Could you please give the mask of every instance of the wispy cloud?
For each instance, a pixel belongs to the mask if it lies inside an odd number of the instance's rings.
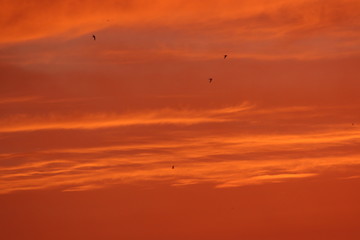
[[[2,187],[1,193],[5,193],[18,190],[51,188],[56,187],[75,190],[80,189],[84,190],[89,189],[93,186],[97,188],[107,187],[116,184],[121,184],[142,181],[167,181],[171,183],[175,186],[182,185],[205,183],[213,183],[218,187],[236,187],[255,184],[261,184],[286,181],[290,179],[314,177],[319,175],[326,169],[337,166],[355,166],[360,164],[359,155],[344,157],[298,159],[295,161],[290,159],[282,160],[242,161],[198,162],[194,161],[193,162],[181,163],[178,158],[173,171],[170,167],[171,164],[168,158],[168,163],[163,162],[163,157],[154,155],[144,157],[140,157],[143,164],[137,165],[127,166],[122,163],[124,159],[121,158],[108,160],[99,158],[96,163],[73,163],[73,165],[65,168],[53,169],[39,169],[28,170],[24,173],[4,174],[1,175]],[[146,161],[153,158],[162,159],[154,162]],[[140,158],[134,157],[135,161]]]
[[[0,104],[7,104],[14,103],[31,102],[39,99],[41,97],[33,96],[25,96],[23,97],[12,97],[4,98],[0,98]]]
[[[163,109],[152,111],[135,113],[115,114],[104,113],[83,115],[76,114],[67,116],[59,115],[37,116],[16,115],[8,118],[0,119],[0,132],[9,132],[32,131],[58,129],[92,129],[138,125],[171,124],[193,124],[229,121],[225,118],[226,114],[245,111],[251,108],[251,106],[246,103],[237,107],[209,110],[202,110],[198,111],[190,110],[183,110]]]
[[[101,9],[92,0],[79,5],[67,0],[48,5],[41,2],[33,3],[19,7],[15,3],[9,2],[2,9],[3,20],[0,24],[3,28],[4,37],[0,41],[7,43],[46,39],[46,44],[42,42],[22,48],[22,55],[17,57],[28,62],[37,58],[38,63],[63,61],[65,63],[88,52],[107,61],[127,62],[141,61],[145,58],[160,58],[166,56],[192,59],[196,58],[209,59],[230,49],[233,58],[250,58],[266,60],[293,59],[305,60],[351,56],[359,54],[359,3],[355,0],[338,1],[332,0],[326,2],[306,0],[286,1],[278,0],[269,2],[261,0],[240,2],[232,0],[226,1],[213,0],[203,4],[199,2],[193,3],[183,0],[169,2],[158,0],[151,3],[141,0],[127,1],[121,4],[113,0],[104,0]],[[87,44],[74,47],[73,42],[69,44],[66,40],[77,39],[83,43],[96,31],[102,35],[99,40],[107,44],[97,48]],[[49,25],[40,24],[44,19],[53,19]],[[30,57],[23,59],[24,52],[30,51]],[[3,53],[9,58],[15,57],[13,48],[10,55]],[[120,60],[119,56],[127,56]],[[86,51],[83,46],[89,46]]]
[[[360,166],[360,158],[356,147],[360,140],[360,129],[353,127],[345,128],[340,125],[331,125],[316,132],[310,131],[303,131],[297,134],[281,133],[243,133],[239,130],[224,135],[224,132],[195,134],[200,130],[191,131],[190,135],[183,132],[175,138],[166,140],[152,136],[144,136],[141,141],[133,141],[116,144],[106,144],[93,146],[52,148],[25,153],[8,153],[3,155],[8,163],[11,159],[12,165],[6,165],[2,164],[0,169],[2,186],[1,194],[18,190],[52,188],[56,187],[69,191],[82,191],[120,184],[142,181],[166,181],[175,186],[182,185],[205,183],[213,183],[217,187],[237,187],[247,185],[272,183],[319,176],[336,167]],[[297,111],[307,113],[312,112],[313,108],[302,107],[280,108],[267,111],[254,108],[249,108],[249,104],[203,111],[199,114],[215,118],[235,119],[248,111],[265,116],[273,114],[285,113],[292,114]],[[216,125],[228,124],[228,122],[216,121]],[[176,130],[169,127],[167,131],[173,131],[172,135],[176,134]],[[16,161],[21,158],[27,161]],[[175,169],[171,169],[171,165],[175,165]]]
[[[164,181],[173,186],[204,183],[211,183],[220,188],[280,182],[320,177],[331,171],[337,171],[336,179],[353,179],[360,174],[354,170],[360,166],[359,146],[360,141],[358,88],[360,45],[360,2],[356,0],[330,0],[326,1],[300,0],[211,0],[205,1],[169,0],[103,0],[100,4],[94,0],[32,1],[8,1],[0,7],[0,26],[2,30],[0,47],[0,194],[21,190],[59,188],[65,191],[84,191],[120,184],[144,181]],[[213,76],[214,82],[209,84],[207,78]],[[90,37],[96,33],[96,42]],[[230,55],[225,61],[223,54]]]

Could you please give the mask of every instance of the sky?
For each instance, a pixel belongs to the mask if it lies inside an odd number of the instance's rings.
[[[118,0],[50,1],[0,0],[0,186],[0,239],[24,239],[175,239],[237,239],[260,240],[305,239],[316,240],[359,239],[360,195],[360,100],[358,96],[360,88],[360,2],[356,0],[210,0],[206,1],[172,0]]]

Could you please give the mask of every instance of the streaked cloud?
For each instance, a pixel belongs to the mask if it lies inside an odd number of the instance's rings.
[[[141,181],[164,181],[174,186],[204,183],[211,183],[220,188],[288,181],[320,177],[333,168],[357,167],[360,163],[358,149],[360,130],[356,124],[359,118],[358,88],[360,2],[353,0],[338,1],[287,0],[255,0],[163,1],[129,0],[125,1],[105,0],[100,3],[90,0],[78,2],[72,0],[56,1],[13,1],[5,0],[0,11],[0,24],[2,31],[0,42],[0,135],[0,193],[24,190],[59,188],[65,191],[82,191]],[[359,173],[349,171],[335,177],[351,179]],[[96,42],[91,39],[92,33],[97,35]],[[208,83],[209,76],[214,78],[213,84]],[[225,61],[222,54],[230,55]]]
[[[33,101],[39,99],[39,97],[33,96],[26,96],[22,97],[16,97],[10,98],[12,97],[6,98],[1,98],[0,100],[0,104],[2,104],[17,103]]]
[[[91,129],[139,125],[168,124],[196,124],[210,122],[219,122],[226,121],[226,114],[248,110],[252,107],[246,103],[235,107],[212,110],[197,111],[185,110],[162,109],[160,110],[137,113],[113,114],[104,113],[84,115],[78,115],[76,114],[68,116],[55,115],[41,116],[32,116],[16,115],[0,120],[1,123],[0,132],[8,132],[31,131],[55,129]]]
[[[356,127],[346,127],[339,125],[326,126],[316,131],[305,131],[291,134],[286,132],[274,134],[270,132],[257,133],[253,132],[247,133],[235,129],[231,132],[224,131],[204,133],[199,129],[187,133],[183,130],[179,132],[176,126],[163,128],[172,136],[178,134],[176,138],[165,139],[156,135],[144,135],[137,133],[139,138],[135,141],[123,141],[117,144],[99,143],[94,146],[82,146],[47,148],[28,152],[8,153],[2,154],[3,159],[0,163],[0,168],[2,187],[1,194],[19,190],[54,188],[60,188],[66,191],[80,191],[108,187],[118,184],[123,184],[146,181],[165,181],[174,186],[204,183],[211,183],[220,188],[229,187],[238,187],[248,185],[273,183],[313,177],[320,177],[330,169],[359,166],[360,160],[356,147],[360,140],[360,130]],[[218,128],[231,122],[242,121],[247,127],[251,127],[253,116],[270,118],[280,113],[289,115],[289,119],[297,117],[294,113],[311,114],[315,109],[311,107],[291,107],[262,110],[254,107],[247,103],[242,105],[209,110],[201,110],[195,114],[192,110],[185,113],[209,118],[214,117],[214,121],[199,121],[197,125],[212,124]],[[162,116],[175,111],[161,111]],[[89,130],[104,130],[101,128],[85,128]],[[158,111],[150,116],[160,116]],[[163,120],[153,121],[156,125]],[[79,127],[70,131],[83,129]],[[8,132],[8,134],[20,134],[13,132]],[[171,169],[171,165],[175,165],[175,169]],[[189,127],[186,120],[185,128]],[[147,129],[152,125],[145,125]],[[350,178],[354,174],[349,172]],[[252,117],[246,116],[252,113]],[[183,111],[178,114],[183,115]]]
[[[10,61],[18,62],[10,53],[19,52],[9,45],[20,43],[22,55],[16,57],[29,64],[29,57],[25,58],[28,51],[32,60],[40,63],[68,61],[79,55],[96,51],[97,58],[114,61],[123,55],[127,57],[123,63],[148,59],[166,57],[211,59],[218,54],[230,51],[232,58],[245,58],[266,60],[293,59],[305,60],[355,56],[359,55],[359,3],[355,0],[340,1],[336,0],[326,1],[297,0],[290,2],[281,0],[271,1],[226,1],[212,0],[205,3],[200,1],[190,2],[185,0],[167,1],[156,1],[134,0],[124,1],[104,0],[101,8],[94,1],[88,0],[80,4],[70,0],[48,4],[41,1],[20,4],[7,0],[2,8],[0,24],[3,30],[3,57]],[[99,33],[99,42],[107,42],[96,50],[93,45],[83,44],[74,46],[73,41],[89,42],[90,37],[94,32]],[[140,53],[143,58],[136,58]],[[202,45],[205,40],[206,46]]]

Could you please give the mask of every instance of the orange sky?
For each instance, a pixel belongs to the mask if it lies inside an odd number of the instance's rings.
[[[51,1],[0,0],[0,26],[2,30],[0,48],[0,239],[7,239],[262,239],[348,239],[359,239],[360,133],[359,65],[360,61],[360,2],[353,0],[245,0],[173,1],[155,0]]]

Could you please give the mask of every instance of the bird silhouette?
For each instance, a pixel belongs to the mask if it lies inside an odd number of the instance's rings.
[[[92,35],[93,39],[96,40],[96,36],[94,35]]]
[[[209,83],[210,83],[214,80],[212,78],[209,78]]]
[[[224,55],[224,59],[228,58],[227,57],[227,55]]]
[[[172,169],[174,169],[174,165],[173,164]]]

